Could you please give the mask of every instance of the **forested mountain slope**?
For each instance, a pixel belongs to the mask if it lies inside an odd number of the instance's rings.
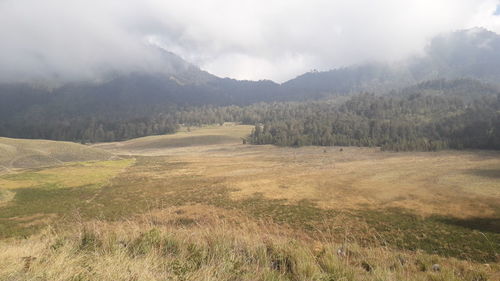
[[[175,132],[179,124],[203,124],[235,121],[253,125],[263,121],[259,109],[277,110],[267,122],[275,123],[279,117],[305,124],[307,120],[302,118],[316,118],[336,131],[342,122],[322,111],[334,111],[362,127],[367,120],[383,123],[392,120],[411,123],[418,127],[417,133],[402,133],[407,140],[409,134],[429,138],[427,134],[422,133],[424,121],[428,124],[455,123],[480,129],[474,122],[478,119],[492,123],[488,128],[496,126],[495,102],[497,97],[500,78],[500,35],[482,29],[470,29],[439,36],[430,41],[423,55],[393,64],[372,63],[327,71],[307,73],[280,85],[271,81],[242,81],[214,76],[183,60],[174,54],[164,51],[165,71],[158,73],[144,73],[110,74],[99,81],[72,83],[55,86],[39,84],[0,84],[0,136],[24,138],[38,138],[87,142],[120,140],[149,135]],[[329,108],[330,103],[317,103],[320,107],[316,113],[325,116],[301,115],[301,119],[281,113],[270,104],[252,106],[258,103],[281,103],[286,109],[296,102],[307,102],[296,106],[310,107],[315,101],[332,100],[344,106]],[[387,140],[367,140],[366,136],[347,131],[341,134],[352,141],[334,141],[338,143],[365,145],[387,145]],[[343,110],[360,98],[359,94],[366,92],[376,94],[370,98],[362,98],[369,108],[363,107],[352,112]],[[457,131],[442,131],[439,135],[454,133],[438,139],[452,146],[450,140],[462,134]],[[305,144],[328,144],[332,141],[303,140]],[[378,115],[372,116],[370,107],[379,108]],[[465,147],[492,147],[489,143]],[[270,143],[291,144],[287,141],[271,141]],[[317,134],[302,131],[302,135]],[[488,134],[497,134],[490,130]]]

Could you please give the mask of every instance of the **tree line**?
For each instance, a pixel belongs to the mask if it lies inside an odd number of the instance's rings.
[[[120,104],[113,107],[111,99],[108,106],[68,107],[64,102],[42,106],[33,106],[17,115],[14,106],[2,109],[4,115],[8,114],[11,118],[0,118],[0,135],[9,137],[30,138],[92,142],[119,141],[143,136],[175,133],[181,125],[194,126],[232,122],[255,125],[255,129],[246,140],[253,144],[271,144],[285,146],[319,145],[324,146],[378,146],[385,150],[400,151],[417,150],[430,151],[448,148],[459,149],[469,148],[488,149],[500,149],[500,96],[495,89],[464,79],[451,81],[439,80],[422,83],[403,90],[382,95],[365,93],[352,96],[336,96],[310,101],[264,102],[247,105],[219,106],[215,105],[187,106],[172,104],[151,105],[147,104]],[[23,100],[17,99],[18,104]]]
[[[433,151],[447,148],[460,149],[468,148],[489,149],[500,149],[500,96],[485,96],[468,103],[457,97],[435,96],[418,93],[407,96],[393,97],[364,94],[353,97],[338,106],[323,102],[313,102],[297,104],[291,107],[282,105],[286,110],[270,110],[274,112],[264,117],[261,123],[257,124],[249,138],[249,142],[255,144],[270,144],[286,146],[298,146],[309,145],[330,146],[334,145],[347,146],[380,146],[383,150],[400,151]]]

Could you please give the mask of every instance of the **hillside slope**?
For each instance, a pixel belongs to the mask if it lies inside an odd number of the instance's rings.
[[[98,149],[75,143],[43,140],[31,140],[4,138],[0,138],[0,171],[5,169],[16,168],[31,168],[55,165],[65,162],[97,160],[106,160],[114,156],[111,153]]]

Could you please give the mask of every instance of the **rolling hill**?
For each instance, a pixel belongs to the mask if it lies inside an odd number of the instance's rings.
[[[111,153],[98,149],[79,144],[67,142],[62,142],[43,140],[30,140],[22,139],[0,138],[0,170],[16,168],[31,168],[57,165],[65,162],[99,160],[107,160],[114,156]]]
[[[175,134],[151,136],[137,138],[121,142],[99,143],[91,146],[118,154],[149,155],[164,154],[166,149],[197,147],[203,146],[220,145],[228,145],[241,144],[243,138],[246,138],[251,132],[253,126],[245,125],[237,125],[230,123],[226,123],[221,126],[210,126],[194,128],[185,128]]]

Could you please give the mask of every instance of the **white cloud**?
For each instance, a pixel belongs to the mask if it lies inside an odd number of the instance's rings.
[[[480,5],[476,14],[472,17],[466,27],[473,27],[480,26],[500,34],[500,15],[497,14],[497,12],[500,8],[500,1],[496,0],[488,0],[490,1],[485,1]]]
[[[95,79],[107,71],[161,70],[164,65],[160,63],[155,52],[146,45],[152,40],[204,69],[217,75],[246,79],[271,79],[282,81],[312,69],[324,70],[369,60],[395,60],[421,50],[429,38],[439,33],[474,26],[482,26],[500,32],[499,16],[493,16],[498,0],[377,0],[238,0],[71,0],[0,0],[0,80],[44,79],[61,77],[65,79]]]

